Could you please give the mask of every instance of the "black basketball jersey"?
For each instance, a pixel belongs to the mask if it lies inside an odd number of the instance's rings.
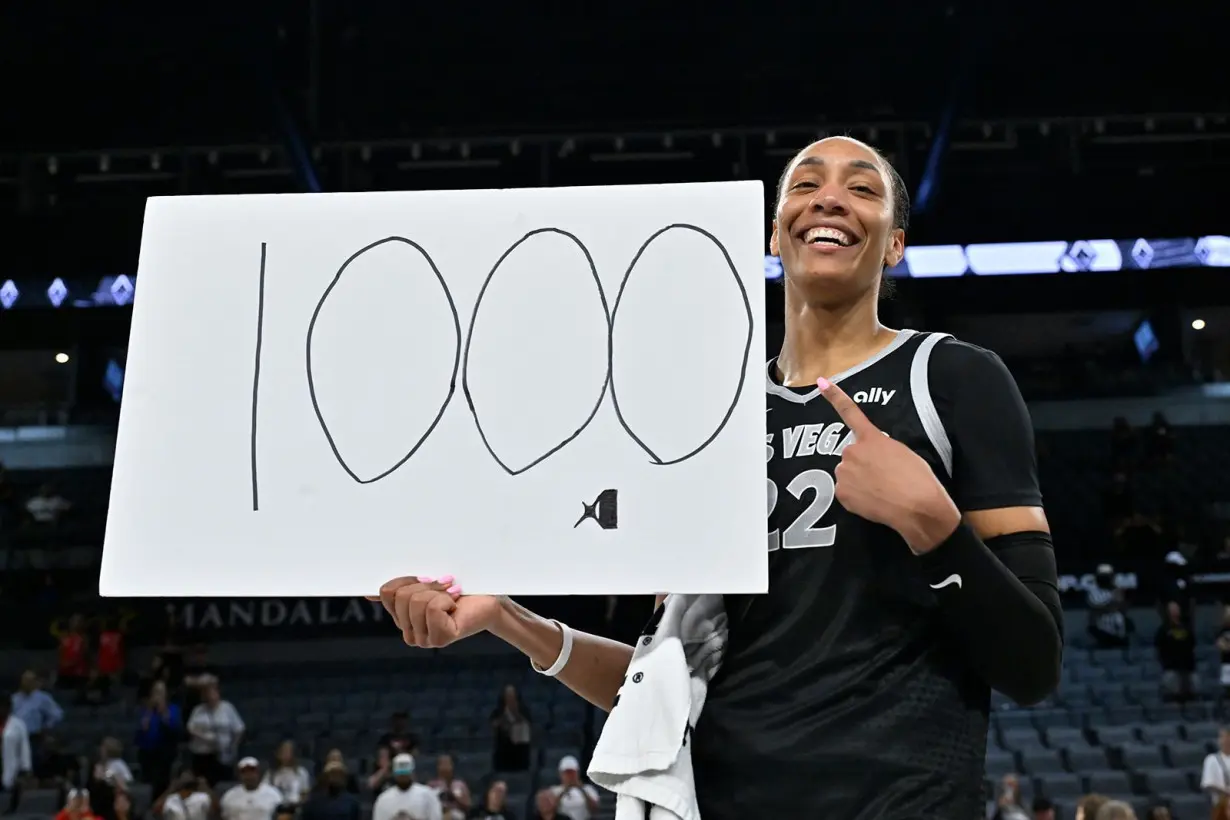
[[[848,513],[834,498],[834,471],[851,434],[819,390],[786,388],[775,380],[775,361],[767,365],[767,433],[769,594],[725,596],[730,628],[728,647],[691,740],[702,817],[706,820],[782,817],[848,820],[859,818],[972,820],[983,813],[982,784],[990,691],[942,630],[935,593],[919,573],[918,560],[896,532]],[[922,456],[946,483],[954,454],[929,388],[929,362],[937,344],[962,345],[942,335],[900,331],[895,340],[875,356],[834,378],[875,425]]]

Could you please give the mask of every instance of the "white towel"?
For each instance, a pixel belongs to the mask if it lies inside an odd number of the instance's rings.
[[[700,820],[690,753],[690,736],[706,700],[708,684],[719,669],[729,630],[722,595],[704,595],[668,595],[656,620],[637,643],[620,693],[597,742],[588,772],[590,779],[617,795],[616,820]]]

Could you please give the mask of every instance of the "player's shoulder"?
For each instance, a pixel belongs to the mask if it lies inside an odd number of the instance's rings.
[[[928,370],[932,384],[944,387],[967,385],[980,385],[984,387],[1005,381],[1013,381],[1010,371],[1000,356],[992,350],[948,335],[938,339],[931,352]]]

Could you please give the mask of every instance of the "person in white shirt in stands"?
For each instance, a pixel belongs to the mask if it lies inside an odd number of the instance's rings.
[[[9,813],[15,810],[20,794],[20,786],[19,775],[32,772],[32,755],[28,731],[24,722],[19,718],[11,714],[10,699],[6,697],[0,697],[0,773],[0,790],[10,794]]]
[[[1220,746],[1216,752],[1207,756],[1204,761],[1200,785],[1202,791],[1209,795],[1213,804],[1217,805],[1222,800],[1230,799],[1230,729],[1222,728],[1219,732],[1218,742]]]
[[[230,789],[222,796],[220,804],[222,820],[273,820],[276,809],[283,801],[283,794],[279,789],[262,781],[259,763],[255,757],[245,757],[239,761],[237,768],[240,783]]]
[[[164,820],[209,820],[214,812],[215,800],[203,778],[199,778],[187,772],[176,780],[167,792],[157,800],[151,810],[151,814]]]
[[[211,680],[201,690],[202,702],[193,709],[187,724],[193,771],[199,776],[206,778],[211,787],[228,778],[246,727],[236,708],[229,702],[221,698],[217,680]]]
[[[579,771],[580,767],[576,757],[569,755],[561,759],[559,765],[560,784],[551,788],[551,793],[556,797],[556,810],[575,820],[590,820],[591,815],[597,810],[599,803],[599,792],[593,785],[581,783]]]
[[[372,809],[372,820],[443,820],[442,806],[437,791],[414,781],[415,764],[412,755],[403,753],[395,756],[392,762],[393,785],[379,795]]]

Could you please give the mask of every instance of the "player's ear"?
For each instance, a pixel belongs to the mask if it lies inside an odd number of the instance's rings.
[[[777,220],[774,220],[772,224],[772,229],[769,244],[769,250],[771,255],[776,256],[780,256],[780,251],[778,237],[778,225]]]
[[[903,229],[897,228],[891,231],[884,258],[884,264],[887,269],[895,266],[901,262],[904,256],[905,242],[905,233]]]

